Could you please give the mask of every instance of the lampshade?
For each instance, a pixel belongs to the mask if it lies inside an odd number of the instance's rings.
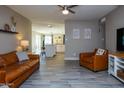
[[[27,47],[28,45],[29,47],[29,41],[27,40],[21,40],[21,46]]]

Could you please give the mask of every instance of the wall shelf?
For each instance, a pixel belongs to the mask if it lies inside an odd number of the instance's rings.
[[[7,31],[2,29],[0,29],[0,32],[5,33],[16,34],[18,34],[18,32]]]

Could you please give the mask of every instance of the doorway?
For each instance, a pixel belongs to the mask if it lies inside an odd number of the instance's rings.
[[[50,28],[48,25],[44,24],[35,24],[33,25],[32,23],[32,52],[36,54],[40,54],[41,62],[41,64],[45,64],[51,61],[52,60],[58,60],[58,58],[61,59],[61,62],[64,62],[65,45],[65,25],[63,24],[51,24]],[[46,56],[42,55],[44,50],[42,49],[45,48],[45,55]],[[52,63],[54,63],[53,61]]]

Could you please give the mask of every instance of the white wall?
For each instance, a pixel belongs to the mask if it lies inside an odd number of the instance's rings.
[[[26,39],[30,41],[31,44],[31,22],[27,19],[19,14],[15,12],[9,8],[5,6],[0,6],[0,28],[3,28],[4,24],[8,24],[11,25],[11,17],[14,16],[17,24],[16,28],[17,30],[17,32],[21,33],[23,37],[23,39]],[[15,50],[16,50],[17,46],[18,48],[19,42],[17,38],[18,35],[4,33],[0,32],[0,54],[3,53],[9,52]],[[31,46],[30,47],[31,49]]]
[[[116,30],[119,28],[124,28],[124,6],[119,6],[118,8],[114,10],[106,16],[106,48],[111,51],[114,52],[116,52]]]
[[[83,52],[87,52],[92,51],[96,48],[104,48],[104,40],[103,42],[104,35],[102,31],[99,32],[99,28],[98,23],[97,21],[66,21],[65,24],[65,60],[78,59],[79,59],[79,53]],[[90,28],[92,30],[91,35],[91,39],[89,40],[84,39],[84,29],[87,29],[85,28]],[[73,39],[73,29],[75,29],[75,28],[80,30],[80,39]]]

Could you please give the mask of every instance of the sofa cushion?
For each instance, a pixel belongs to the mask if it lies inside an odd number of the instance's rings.
[[[6,70],[6,81],[7,83],[11,82],[20,76],[27,71],[25,70],[28,70],[29,68],[29,66],[26,66],[22,64],[22,65],[17,64],[13,64],[13,65],[8,67]]]
[[[11,52],[0,56],[5,60],[4,63],[4,64],[9,65],[13,64],[19,61],[18,60],[18,59],[16,55],[16,51],[13,52]]]
[[[37,64],[38,64],[39,61],[37,60],[28,60],[30,61],[26,61],[23,65],[26,65],[30,67],[35,66]]]
[[[86,62],[91,63],[89,64],[93,63],[93,60],[89,59],[87,59]]]
[[[93,63],[93,57],[88,57],[84,59],[84,62],[91,63]]]
[[[28,70],[37,64],[38,64],[39,61],[37,60],[30,60],[26,61],[21,64],[18,63],[18,62],[15,64],[8,66],[9,67],[5,70],[7,71],[6,78],[6,82],[9,83],[11,82],[20,76]]]

